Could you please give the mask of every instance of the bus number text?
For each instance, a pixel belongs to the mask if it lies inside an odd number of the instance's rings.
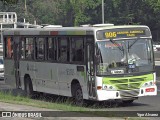
[[[116,32],[106,32],[105,34],[106,38],[113,38],[117,37],[117,36]]]
[[[66,69],[67,76],[68,75],[74,75],[74,69]]]

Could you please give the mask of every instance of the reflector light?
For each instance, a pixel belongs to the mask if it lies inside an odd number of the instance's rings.
[[[101,90],[102,88],[102,86],[97,86],[97,90]]]
[[[155,90],[155,88],[148,88],[144,91],[149,92],[154,92]]]

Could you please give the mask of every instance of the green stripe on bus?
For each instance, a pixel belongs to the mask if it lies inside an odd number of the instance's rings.
[[[85,83],[86,81],[86,76],[85,72],[81,72],[81,76],[85,77],[84,78]]]

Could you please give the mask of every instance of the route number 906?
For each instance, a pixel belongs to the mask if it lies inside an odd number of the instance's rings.
[[[117,36],[116,32],[106,32],[105,34],[106,38],[113,38],[117,37]]]

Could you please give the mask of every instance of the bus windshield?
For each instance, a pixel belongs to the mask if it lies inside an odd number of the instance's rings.
[[[148,72],[153,71],[153,55],[152,50],[151,39],[141,38],[137,38],[139,39],[116,40],[102,41],[98,41],[96,45],[96,51],[97,75],[105,75],[126,74],[133,73]]]

